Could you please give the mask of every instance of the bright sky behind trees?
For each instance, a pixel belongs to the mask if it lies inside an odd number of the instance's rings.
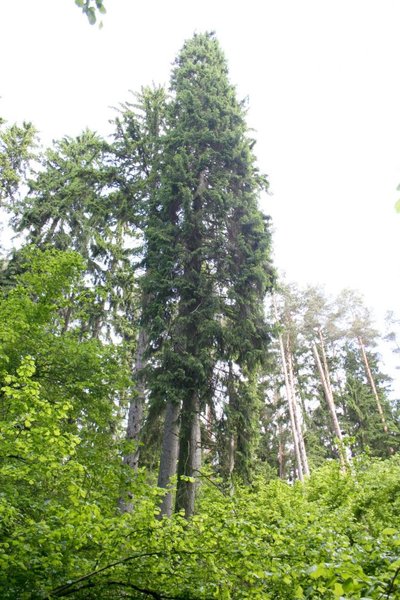
[[[274,218],[275,264],[293,281],[325,284],[328,291],[337,292],[345,286],[359,289],[379,318],[390,308],[399,313],[400,281],[400,216],[393,211],[400,179],[400,87],[398,74],[400,57],[400,4],[394,0],[312,0],[219,1],[204,0],[200,3],[181,0],[107,0],[103,29],[92,28],[72,0],[0,0],[0,54],[1,58],[0,115],[10,121],[30,120],[37,126],[45,143],[62,136],[78,134],[85,126],[106,134],[113,107],[129,98],[128,89],[137,90],[144,84],[168,82],[171,63],[185,40],[195,31],[215,30],[228,61],[232,82],[237,84],[240,97],[249,96],[248,122],[254,127],[260,168],[269,175],[271,195],[263,197],[263,209]]]

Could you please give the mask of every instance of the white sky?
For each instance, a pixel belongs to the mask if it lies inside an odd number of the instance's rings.
[[[151,82],[167,84],[171,65],[184,40],[196,31],[215,30],[229,63],[232,82],[237,85],[239,97],[250,96],[249,124],[256,129],[256,150],[262,170],[269,175],[272,195],[263,198],[263,209],[273,217],[276,266],[300,284],[322,283],[334,294],[344,287],[359,288],[379,319],[389,308],[400,314],[400,216],[393,212],[400,176],[400,1],[396,0],[201,0],[105,0],[104,28],[91,27],[72,0],[0,0],[0,115],[10,121],[30,120],[36,125],[46,143],[65,134],[76,135],[86,126],[106,134],[113,106],[129,98],[128,89],[136,90]]]

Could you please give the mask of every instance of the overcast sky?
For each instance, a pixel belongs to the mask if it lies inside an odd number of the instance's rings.
[[[276,266],[298,284],[324,284],[331,293],[346,287],[357,288],[380,319],[388,308],[400,313],[400,217],[394,210],[400,176],[400,8],[399,0],[217,0],[104,0],[107,9],[102,30],[90,26],[72,0],[0,0],[0,115],[10,121],[30,120],[36,125],[46,143],[65,134],[76,135],[86,126],[106,134],[113,106],[129,98],[129,91],[153,82],[167,85],[171,64],[184,41],[196,31],[215,30],[227,58],[231,76],[240,97],[249,96],[248,121],[257,140],[256,151],[261,169],[269,175],[271,194],[262,199],[262,208],[273,217]]]

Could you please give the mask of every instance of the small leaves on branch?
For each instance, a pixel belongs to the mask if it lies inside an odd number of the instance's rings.
[[[97,22],[97,12],[103,15],[106,11],[103,0],[75,0],[75,4],[82,9],[82,11],[87,17],[90,24],[93,25]],[[103,25],[100,21],[100,27]]]

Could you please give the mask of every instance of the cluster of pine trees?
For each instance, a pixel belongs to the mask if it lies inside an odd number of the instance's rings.
[[[302,290],[294,285],[283,286],[271,303],[271,312],[278,326],[277,338],[271,352],[276,355],[273,368],[266,377],[266,387],[264,452],[269,464],[274,461],[282,478],[298,477],[301,481],[314,468],[328,459],[338,459],[344,468],[354,456],[366,453],[373,456],[386,457],[398,451],[399,434],[396,404],[389,400],[390,380],[380,369],[377,347],[381,337],[374,327],[370,313],[359,294],[351,290],[343,290],[337,298],[329,298],[322,289],[310,286]]]
[[[0,200],[20,245],[2,259],[0,317],[0,481],[0,588],[4,598],[239,598],[340,598],[348,590],[352,598],[390,596],[396,586],[397,508],[385,513],[379,503],[363,507],[357,481],[372,481],[366,456],[390,493],[396,494],[399,438],[397,407],[388,399],[388,379],[382,374],[374,347],[379,337],[359,296],[347,290],[333,302],[319,289],[279,285],[271,259],[270,221],[258,208],[259,195],[269,187],[266,177],[258,171],[245,118],[247,106],[237,100],[219,44],[213,34],[198,34],[185,43],[173,67],[169,92],[160,87],[145,88],[117,111],[110,140],[86,130],[77,138],[65,137],[42,152],[33,125],[0,125]],[[379,536],[386,559],[367,558],[369,543]],[[293,530],[299,533],[299,547],[282,548]],[[338,536],[330,534],[328,512],[333,509]],[[296,503],[303,508],[302,520],[289,521]],[[356,521],[356,510],[370,523],[367,533]],[[326,481],[342,480],[337,490],[326,491]],[[295,562],[298,552],[306,557],[296,571]],[[304,531],[308,531],[311,551],[305,549]],[[352,543],[359,568],[352,567]],[[317,545],[326,536],[330,548]],[[257,506],[262,496],[270,508]]]

